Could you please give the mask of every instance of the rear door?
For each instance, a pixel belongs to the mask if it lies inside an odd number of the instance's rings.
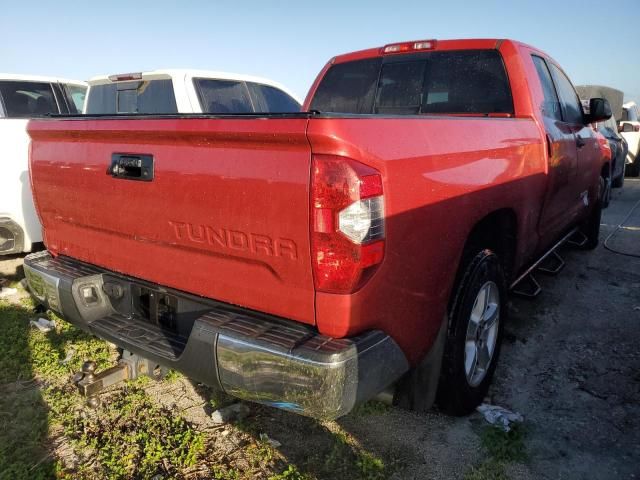
[[[261,118],[189,119],[177,117],[45,120],[29,123],[32,139],[31,168],[35,197],[43,223],[47,248],[55,254],[62,254],[149,281],[210,298],[309,323],[314,323],[314,296],[309,243],[309,209],[310,147],[306,137],[307,117],[301,115],[283,119]]]
[[[556,236],[575,214],[576,203],[575,181],[578,166],[576,140],[572,124],[568,121],[557,90],[552,78],[549,64],[540,56],[532,55],[532,59],[535,66],[544,96],[544,100],[541,106],[548,149],[548,164],[547,189],[539,224],[539,232],[543,239]]]
[[[574,135],[577,159],[576,165],[575,178],[571,184],[569,201],[568,206],[572,216],[571,221],[585,210],[593,198],[588,196],[592,192],[592,188],[599,174],[602,163],[602,154],[595,133],[590,124],[585,124],[582,105],[576,90],[567,76],[558,66],[549,61],[549,65],[560,100],[562,107],[564,122]]]

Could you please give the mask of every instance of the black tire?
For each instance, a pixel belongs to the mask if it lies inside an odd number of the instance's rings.
[[[604,187],[603,186],[606,181],[602,176],[600,182],[598,197],[589,217],[580,229],[587,239],[582,248],[586,250],[593,250],[598,246],[599,242],[600,228],[603,204],[600,197]]]
[[[625,175],[629,177],[636,177],[640,176],[640,162],[637,158],[632,164],[627,164],[625,170]]]
[[[605,179],[604,177],[604,188],[601,202],[602,204],[602,208],[604,209],[608,208],[611,200],[612,190],[612,184],[611,179],[610,177],[606,177]]]
[[[465,269],[454,292],[449,314],[449,323],[439,386],[436,401],[441,410],[452,415],[460,416],[469,414],[482,402],[486,395],[498,361],[503,333],[503,328],[507,314],[507,289],[505,277],[500,260],[490,249],[482,250],[468,250],[463,258],[467,258]],[[487,368],[483,370],[484,376],[475,386],[468,378],[465,366],[465,347],[467,340],[467,332],[478,294],[490,282],[497,288],[499,310],[495,345]]]
[[[624,181],[625,177],[624,172],[624,168],[623,166],[622,172],[619,176],[613,179],[612,184],[612,188],[622,188],[624,185]]]

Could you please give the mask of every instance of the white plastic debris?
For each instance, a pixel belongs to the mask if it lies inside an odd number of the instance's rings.
[[[0,298],[4,298],[12,296],[17,294],[17,292],[18,292],[16,288],[2,288],[0,291]]]
[[[484,403],[477,407],[477,411],[480,412],[488,423],[495,425],[501,428],[506,432],[510,431],[511,427],[511,423],[517,422],[520,423],[524,421],[524,417],[520,414],[499,406]]]
[[[66,353],[66,355],[64,359],[59,361],[60,364],[64,365],[70,362],[76,352],[75,349],[71,348]]]
[[[45,333],[54,330],[56,325],[55,321],[46,319],[41,317],[37,319],[39,320],[30,320],[30,324]]]
[[[266,433],[261,433],[259,436],[260,440],[263,442],[269,443],[273,448],[279,448],[282,444],[278,441],[269,437]]]
[[[211,414],[212,421],[217,424],[222,424],[230,422],[234,420],[239,420],[244,418],[248,416],[250,412],[249,408],[243,403],[235,403],[233,404],[219,409],[215,411]]]

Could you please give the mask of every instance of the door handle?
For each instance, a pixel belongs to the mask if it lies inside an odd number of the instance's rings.
[[[119,179],[150,182],[154,177],[154,159],[152,155],[146,154],[136,154],[112,153],[111,164],[107,172],[110,175],[114,178]]]
[[[576,138],[576,144],[577,148],[581,148],[585,146],[586,145],[586,141],[580,136],[578,135]]]

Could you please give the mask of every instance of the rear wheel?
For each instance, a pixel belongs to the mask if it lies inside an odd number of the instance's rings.
[[[469,260],[455,293],[449,316],[449,326],[437,399],[437,403],[442,410],[453,415],[465,415],[470,413],[484,400],[495,370],[501,346],[503,327],[506,317],[506,301],[507,291],[505,278],[500,261],[492,251],[485,249],[466,256]]]
[[[632,164],[627,164],[626,167],[625,172],[626,176],[633,177],[638,177],[640,174],[640,162],[637,158]]]

